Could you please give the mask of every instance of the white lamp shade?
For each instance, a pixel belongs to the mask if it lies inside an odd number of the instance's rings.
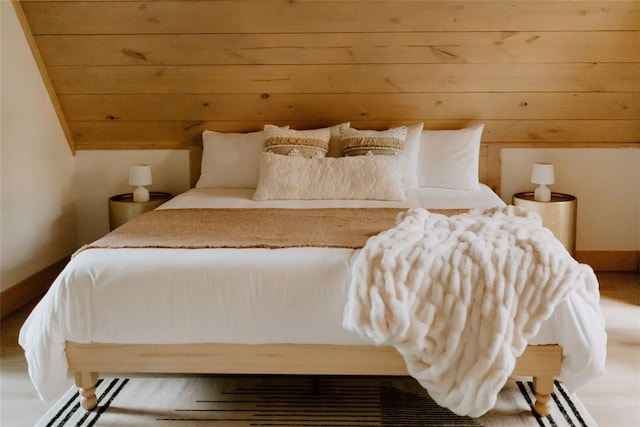
[[[547,185],[555,183],[554,168],[553,164],[547,163],[535,163],[532,170],[531,182],[537,184],[542,184]]]
[[[148,185],[152,184],[151,166],[147,165],[135,165],[130,167],[129,176],[129,185],[140,186]]]

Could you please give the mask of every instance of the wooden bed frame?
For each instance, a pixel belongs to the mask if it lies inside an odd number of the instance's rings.
[[[248,345],[226,344],[139,345],[135,344],[81,344],[66,342],[66,352],[70,370],[75,376],[75,383],[79,390],[81,405],[85,410],[91,410],[97,406],[96,387],[99,372],[237,374],[365,375],[408,376],[404,360],[393,347],[335,345],[291,344]],[[533,376],[536,401],[534,407],[538,415],[545,416],[549,414],[549,401],[553,388],[555,377],[559,374],[562,357],[562,351],[559,345],[537,345],[527,347],[523,355],[518,358],[512,376]]]
[[[66,342],[66,354],[70,371],[74,373],[75,383],[79,390],[81,405],[86,411],[96,407],[97,403],[95,392],[99,372],[124,373],[191,373],[214,374],[272,374],[311,375],[365,375],[404,376],[408,375],[405,364],[400,354],[392,347],[336,345],[312,345],[275,344],[259,345],[218,344],[143,345],[139,344],[82,344]],[[560,373],[562,350],[559,345],[537,345],[528,347],[518,359],[512,376],[528,376],[533,377],[536,400],[534,407],[538,415],[545,416],[549,414],[549,401],[555,377]],[[493,151],[483,144],[480,151],[479,179],[497,192],[499,188],[499,151]],[[193,147],[190,151],[190,173],[192,187],[199,177],[202,152],[201,147]]]

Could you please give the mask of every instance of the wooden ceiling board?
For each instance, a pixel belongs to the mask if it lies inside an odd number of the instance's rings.
[[[355,126],[377,128],[423,121],[427,129],[457,128],[480,122],[485,123],[484,142],[494,145],[525,144],[531,146],[594,146],[626,147],[640,142],[640,1],[540,1],[320,0],[286,0],[46,1],[26,0],[13,2],[72,150],[102,148],[185,148],[198,142],[202,130],[243,131],[260,129],[265,122],[307,128],[351,121]]]

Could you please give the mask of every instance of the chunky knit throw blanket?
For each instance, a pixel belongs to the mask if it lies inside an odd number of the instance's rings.
[[[597,294],[597,279],[589,266],[577,263],[548,229],[542,227],[539,216],[520,207],[509,206],[448,217],[421,209],[412,209],[401,215],[395,227],[372,238],[352,258],[352,275],[343,323],[347,329],[354,331],[380,345],[393,345],[404,357],[409,373],[419,381],[437,403],[461,415],[480,416],[495,405],[497,395],[514,369],[516,358],[524,352],[528,342],[537,332],[542,321],[550,316],[555,306],[574,290],[584,292],[585,298]]]

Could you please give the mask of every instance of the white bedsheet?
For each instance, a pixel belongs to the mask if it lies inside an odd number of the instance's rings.
[[[349,262],[354,250],[321,248],[290,248],[284,249],[93,249],[83,251],[73,258],[29,317],[20,332],[19,343],[25,350],[31,378],[42,399],[55,399],[65,391],[67,370],[63,342],[146,343],[191,343],[208,342],[257,344],[268,343],[364,344],[362,339],[342,328],[342,318],[349,279]],[[167,202],[160,208],[251,207],[276,207],[299,208],[322,207],[369,207],[486,208],[505,204],[489,188],[484,186],[478,191],[422,189],[409,192],[406,202],[348,201],[252,201],[253,190],[213,190],[193,189]],[[565,357],[561,378],[573,389],[603,372],[606,347],[606,338],[599,310],[572,294],[543,326],[532,344],[557,343],[563,345]]]

